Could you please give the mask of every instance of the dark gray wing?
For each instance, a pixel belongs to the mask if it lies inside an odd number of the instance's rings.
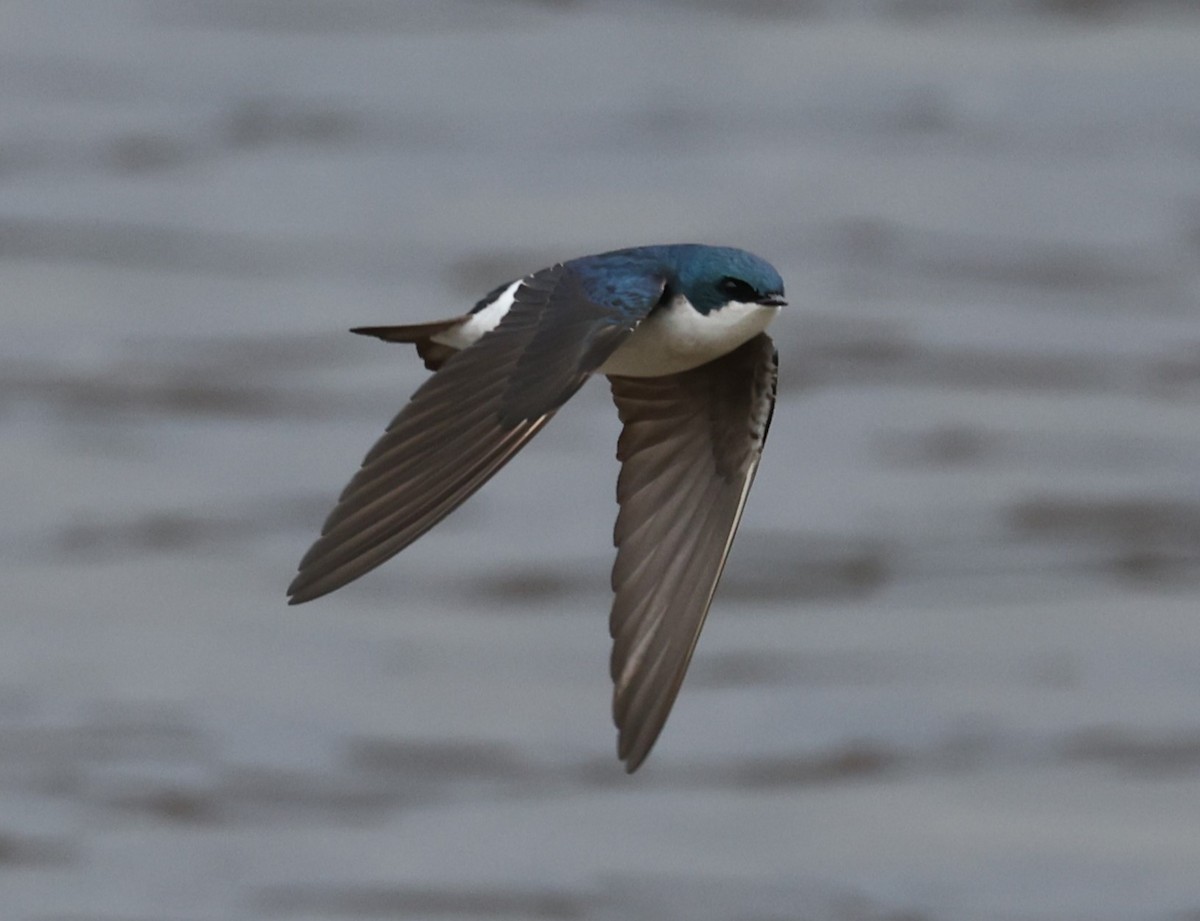
[[[497,328],[452,357],[419,389],[367,455],[324,524],[321,535],[301,561],[298,574],[289,587],[290,604],[301,603],[331,592],[384,562],[418,538],[474,493],[530,440],[657,303],[664,286],[662,279],[644,278],[641,313],[614,309],[589,297],[579,277],[567,266],[559,265],[530,276],[517,291],[513,305]]]
[[[777,357],[772,341],[764,333],[725,356],[690,371],[661,378],[610,377],[614,399],[624,426],[616,452],[622,464],[617,491],[620,508],[614,535],[618,551],[612,575],[615,597],[609,625],[613,641],[611,672],[614,683],[614,719],[619,730],[618,753],[630,773],[645,759],[664,725],[680,687],[727,558],[761,454],[775,400]]]

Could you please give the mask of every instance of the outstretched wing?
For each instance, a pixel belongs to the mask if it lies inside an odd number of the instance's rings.
[[[618,551],[611,579],[615,597],[609,624],[613,641],[611,672],[614,683],[614,718],[619,731],[618,753],[630,773],[643,762],[663,727],[678,692],[721,576],[760,457],[775,401],[777,358],[771,339],[763,333],[727,355],[690,371],[659,378],[610,377],[613,395],[624,427],[616,451],[622,465],[617,492],[620,509],[613,535]]]
[[[321,536],[303,558],[288,592],[292,604],[308,601],[334,590],[378,566],[417,539],[475,492],[531,439],[659,301],[665,281],[649,275],[628,280],[618,304],[595,298],[569,262],[528,276],[516,293],[513,305],[495,329],[453,357],[419,389],[367,455],[324,524]]]

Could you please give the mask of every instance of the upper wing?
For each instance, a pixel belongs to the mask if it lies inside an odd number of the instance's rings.
[[[727,355],[690,371],[661,378],[609,377],[623,427],[617,454],[622,466],[617,489],[620,508],[614,533],[618,552],[611,580],[616,594],[609,624],[614,643],[610,667],[614,684],[614,717],[619,731],[618,754],[632,773],[647,756],[666,720],[678,692],[721,575],[761,454],[775,400],[777,356],[771,339],[763,333]]]
[[[364,459],[362,467],[346,487],[288,589],[291,604],[302,603],[339,588],[395,555],[461,504],[522,448],[627,336],[661,296],[664,280],[647,275],[628,289],[640,291],[637,311],[596,301],[569,264],[555,266],[528,277],[516,293],[514,303],[497,328],[451,358],[415,394]]]

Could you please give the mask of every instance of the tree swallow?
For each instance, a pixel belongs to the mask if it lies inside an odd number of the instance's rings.
[[[397,554],[459,506],[529,442],[594,372],[607,375],[623,429],[617,445],[619,510],[613,535],[617,553],[612,575],[611,662],[619,757],[631,773],[645,760],[673,706],[721,576],[766,439],[776,393],[777,353],[765,329],[785,303],[782,277],[768,262],[743,250],[692,244],[628,248],[563,262],[496,288],[465,314],[426,324],[354,328],[388,342],[412,343],[432,374],[388,427],[341,494],[288,590],[291,604],[309,601],[345,585]]]

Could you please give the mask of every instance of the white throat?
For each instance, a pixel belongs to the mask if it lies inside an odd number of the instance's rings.
[[[731,351],[765,330],[778,313],[779,307],[734,301],[703,315],[684,296],[676,296],[670,303],[655,310],[599,369],[601,373],[635,377],[651,377],[667,375],[695,368]]]

